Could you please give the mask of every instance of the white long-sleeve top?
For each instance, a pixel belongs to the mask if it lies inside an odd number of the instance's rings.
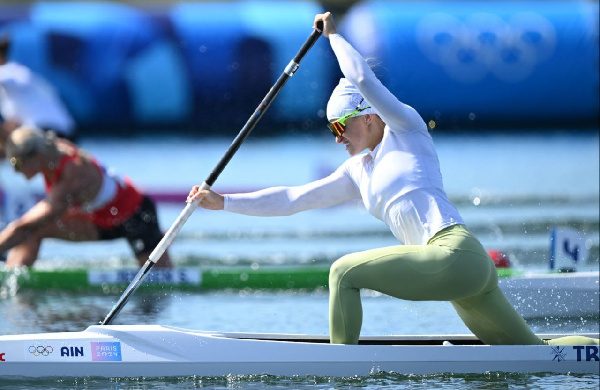
[[[450,202],[443,188],[440,166],[432,139],[423,120],[413,108],[399,101],[376,77],[361,55],[340,34],[331,34],[329,39],[344,75],[361,93],[369,105],[373,107],[386,124],[382,140],[371,152],[354,156],[345,161],[334,173],[323,179],[297,187],[275,187],[251,193],[226,195],[224,208],[228,211],[247,215],[266,216],[290,215],[300,211],[331,206],[353,199],[361,198],[369,213],[385,222],[400,243],[411,245],[423,245],[439,231],[451,225],[464,223],[456,208]]]
[[[67,135],[74,135],[75,122],[69,113],[53,87],[44,79],[23,65],[13,62],[9,62],[0,66],[0,113],[5,120],[13,120],[22,125],[51,129]]]

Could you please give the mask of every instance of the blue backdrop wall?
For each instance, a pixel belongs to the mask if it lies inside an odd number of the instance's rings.
[[[490,126],[583,125],[598,122],[599,91],[598,66],[598,1],[517,1],[459,2],[455,1],[409,2],[371,1],[352,8],[344,21],[343,32],[365,56],[374,58],[382,66],[374,66],[384,83],[402,100],[418,109],[422,116],[449,125],[472,126],[477,125]]]
[[[0,5],[0,30],[13,36],[11,59],[25,64],[48,78],[57,88],[80,126],[82,136],[101,133],[130,134],[175,131],[191,134],[236,134],[310,33],[314,14],[324,11],[320,3],[312,1],[247,1],[227,2],[182,2],[142,8],[116,2],[37,2],[21,5]],[[440,127],[469,128],[548,126],[591,127],[598,125],[598,2],[572,0],[566,1],[495,2],[362,1],[338,17],[340,30],[364,55],[374,59],[376,73],[397,97],[418,109],[425,120],[435,120]],[[324,110],[330,92],[341,75],[326,39],[320,39],[261,121],[262,135],[283,129],[321,132],[325,121]]]

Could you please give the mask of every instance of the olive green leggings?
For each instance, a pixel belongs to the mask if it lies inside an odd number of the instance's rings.
[[[425,245],[406,245],[387,247],[350,254],[339,259],[331,267],[329,278],[330,300],[329,306],[331,344],[357,344],[362,324],[362,312],[360,289],[365,288],[377,291],[396,298],[417,301],[427,300],[450,301],[467,327],[485,344],[535,345],[545,343],[533,333],[521,316],[508,301],[498,286],[497,272],[493,262],[481,244],[464,225],[454,225],[439,232]],[[554,340],[551,344],[597,344],[598,340],[575,336]]]

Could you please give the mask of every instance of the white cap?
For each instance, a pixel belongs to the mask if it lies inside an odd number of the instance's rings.
[[[331,95],[327,105],[327,117],[330,122],[340,118],[356,110],[359,104],[361,109],[370,105],[365,101],[361,102],[363,97],[357,88],[345,78],[341,78],[338,85],[336,86]],[[362,111],[357,115],[376,114],[375,110],[371,107]]]

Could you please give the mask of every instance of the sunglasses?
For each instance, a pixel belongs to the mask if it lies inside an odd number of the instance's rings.
[[[342,136],[345,130],[346,124],[345,125],[346,120],[353,117],[357,115],[361,112],[371,107],[372,106],[363,107],[365,108],[360,108],[360,106],[364,100],[364,97],[359,103],[354,111],[333,122],[328,124],[329,129],[336,138]]]
[[[23,165],[25,164],[26,160],[33,158],[37,154],[36,150],[31,150],[24,153],[20,153],[19,157],[12,156],[9,160],[10,165],[14,168],[15,171],[20,171]]]
[[[11,157],[9,161],[11,166],[17,171],[19,171],[23,165],[23,161],[21,158]]]

